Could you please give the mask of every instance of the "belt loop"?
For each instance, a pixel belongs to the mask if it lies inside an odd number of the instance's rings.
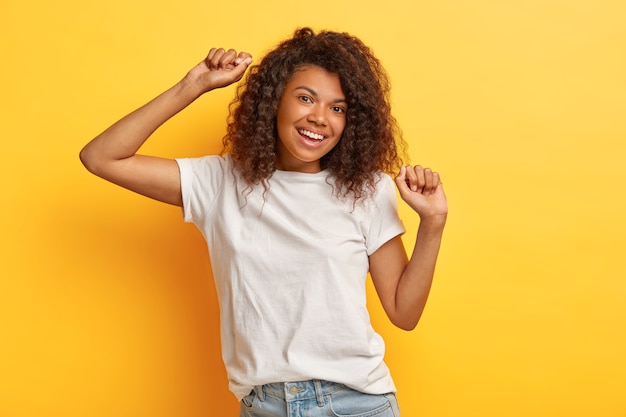
[[[255,390],[257,394],[257,396],[261,402],[265,401],[265,395],[264,386],[260,385],[255,387]]]
[[[320,380],[313,380],[316,394],[317,402],[319,407],[323,407],[325,404],[323,391],[322,386],[322,384]]]

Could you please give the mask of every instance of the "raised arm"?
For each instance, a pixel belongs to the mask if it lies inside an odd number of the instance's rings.
[[[419,166],[403,167],[395,180],[401,197],[421,217],[414,249],[409,260],[400,237],[393,238],[370,256],[370,274],[384,309],[393,324],[405,330],[411,330],[416,326],[423,312],[430,290],[447,215],[448,207],[442,184],[437,173]]]
[[[182,205],[179,170],[175,160],[137,154],[138,150],[156,129],[203,94],[214,89],[224,87],[240,80],[252,60],[250,55],[244,52],[238,53],[234,50],[228,50],[212,48],[205,60],[197,65],[178,83],[145,105],[124,117],[88,143],[80,152],[80,159],[87,169],[94,174],[123,187],[154,199],[178,206]]]

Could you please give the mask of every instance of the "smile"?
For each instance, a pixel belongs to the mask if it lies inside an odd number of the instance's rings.
[[[313,139],[318,141],[322,141],[324,139],[324,135],[315,133],[304,129],[298,129],[298,133],[303,136],[305,136],[308,138]]]

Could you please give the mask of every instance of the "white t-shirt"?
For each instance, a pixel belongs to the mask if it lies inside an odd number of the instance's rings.
[[[276,170],[270,179],[267,191],[260,185],[250,189],[238,175],[234,175],[230,157],[209,157],[177,160],[180,168],[184,219],[197,225],[207,242],[220,305],[222,353],[229,380],[229,388],[240,401],[254,386],[269,383],[319,379],[342,383],[359,391],[375,394],[395,392],[395,387],[383,358],[385,349],[383,339],[372,328],[366,305],[366,279],[368,271],[368,256],[390,239],[405,231],[397,215],[397,202],[394,185],[389,175],[380,174],[374,198],[355,204],[351,199],[339,199],[333,193],[332,181],[325,171],[312,174]]]

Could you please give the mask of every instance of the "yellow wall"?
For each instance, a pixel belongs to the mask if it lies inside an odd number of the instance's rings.
[[[351,31],[372,46],[392,77],[395,110],[411,148],[412,160],[440,169],[452,209],[432,294],[420,327],[410,334],[391,328],[376,302],[371,307],[374,324],[387,339],[389,364],[395,374],[403,416],[551,416],[626,416],[626,281],[626,199],[626,57],[626,6],[620,0],[436,1],[220,1],[35,1],[1,0],[0,11],[1,152],[0,281],[0,417],[207,416],[236,415],[237,405],[228,391],[219,354],[217,310],[204,243],[194,227],[182,223],[179,210],[136,196],[89,175],[78,162],[79,148],[108,125],[175,82],[214,45],[247,49],[257,57],[300,25]],[[171,156],[194,156],[218,150],[232,88],[206,96],[162,129],[147,148],[150,152]],[[406,225],[414,231],[418,220],[403,208]]]

